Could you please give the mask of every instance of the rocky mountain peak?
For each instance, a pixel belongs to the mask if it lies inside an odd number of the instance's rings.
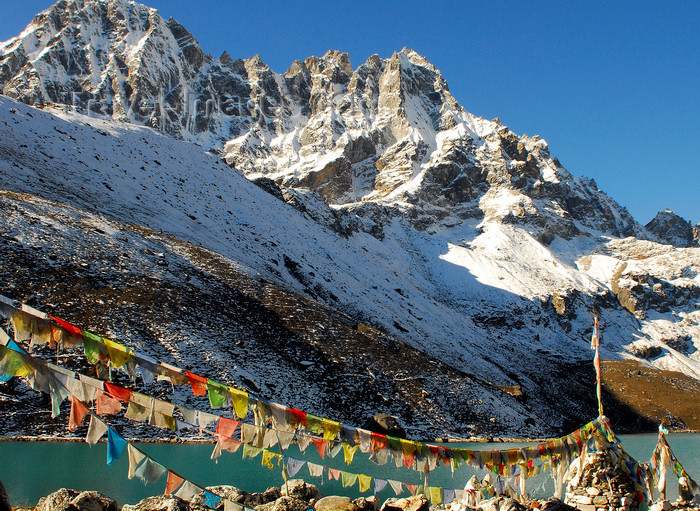
[[[375,212],[385,207],[399,212],[416,228],[432,232],[471,218],[522,225],[545,243],[557,236],[570,237],[589,229],[617,236],[644,233],[627,213],[595,187],[570,175],[550,154],[546,142],[538,137],[519,136],[503,125],[471,115],[451,96],[445,77],[422,55],[406,47],[385,59],[373,54],[354,71],[347,53],[331,49],[322,56],[295,61],[283,75],[274,72],[258,57],[234,60],[226,53],[218,60],[206,54],[186,28],[173,19],[164,21],[157,11],[132,1],[61,1],[37,17],[20,36],[0,45],[0,81],[4,94],[30,104],[66,104],[80,111],[109,116],[131,123],[143,124],[222,153],[226,161],[254,179],[263,176],[286,188],[311,189],[328,204],[356,215],[371,210],[376,222],[383,223]],[[371,225],[371,232],[381,231],[381,225]]]
[[[698,246],[697,232],[690,222],[685,220],[670,209],[666,209],[655,216],[645,227],[649,231],[656,237],[659,242],[680,247]]]

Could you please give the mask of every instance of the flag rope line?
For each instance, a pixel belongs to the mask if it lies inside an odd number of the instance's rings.
[[[87,359],[93,363],[98,360],[110,361],[113,367],[119,368],[128,367],[127,362],[134,358],[138,359],[137,364],[140,369],[156,366],[155,374],[168,380],[173,384],[191,384],[194,394],[197,386],[201,389],[205,381],[211,399],[212,391],[219,392],[223,389],[228,389],[232,396],[248,402],[252,401],[266,405],[271,408],[281,408],[293,415],[298,425],[303,425],[310,433],[324,434],[324,439],[329,440],[333,429],[341,431],[345,428],[356,431],[358,435],[370,436],[371,442],[378,447],[388,442],[390,438],[403,444],[413,444],[405,449],[415,452],[419,449],[437,449],[443,454],[456,451],[469,451],[464,449],[458,449],[379,434],[360,428],[345,425],[339,422],[319,417],[303,411],[261,399],[244,391],[202,376],[197,375],[168,364],[137,353],[133,350],[115,342],[91,333],[56,317],[44,313],[24,304],[18,309],[12,300],[0,295],[0,300],[18,312],[25,313],[45,321],[52,320],[78,343],[82,340],[76,336],[81,336]],[[99,348],[99,355],[85,347],[87,339],[87,344],[96,344]],[[245,417],[242,407],[235,411],[241,419]],[[316,431],[311,430],[306,423],[313,421]],[[12,314],[11,321],[17,317]],[[563,453],[554,451],[554,455]]]
[[[29,306],[22,304],[22,309],[18,312],[11,300],[5,298],[4,303],[10,302],[17,314],[10,315],[17,336],[18,318],[20,327],[25,327],[24,338],[29,338],[34,342],[34,330],[39,330],[39,326],[34,324],[22,325],[23,313],[28,314],[40,319],[48,317],[58,323],[61,329],[65,329],[74,337],[80,335],[82,339],[87,358],[90,360],[86,341],[95,343],[99,346],[104,346],[105,350],[99,353],[114,366],[122,367],[131,359],[138,358],[140,364],[144,360],[167,370],[168,379],[172,384],[174,377],[173,372],[181,377],[181,384],[189,381],[196,395],[194,377],[200,378],[199,383],[206,381],[210,399],[210,403],[213,407],[212,392],[216,387],[229,389],[231,391],[242,392],[209,379],[186,372],[188,379],[182,379],[182,370],[164,363],[160,363],[152,359],[138,355],[134,351],[107,339],[102,338],[72,325],[58,318],[44,314]],[[468,463],[472,457],[482,456],[480,451],[472,451],[464,449],[453,449],[410,441],[366,431],[359,428],[353,428],[357,436],[369,436],[370,446],[370,451],[381,450],[387,447],[398,447],[389,445],[389,441],[398,442],[404,453],[404,458],[421,454],[419,447],[426,456],[439,455],[445,464],[449,463],[450,458],[463,456]],[[579,452],[581,448],[581,441],[573,434],[567,437],[536,446],[540,455],[535,458],[553,458],[562,456],[571,457],[572,445],[575,439]],[[284,407],[275,403],[266,403],[270,407],[277,406],[292,413],[304,427],[308,427],[308,423],[313,419],[317,430],[312,432],[324,433],[324,438],[330,440],[338,437],[338,433],[326,436],[326,427],[329,423],[339,430],[342,425],[337,422],[317,417],[302,411]],[[489,461],[493,467],[493,472],[501,474],[505,472],[503,459],[510,460],[512,450],[506,451],[492,451]],[[529,448],[528,453],[523,461],[533,459],[533,449]],[[254,403],[261,404],[266,402],[254,398]],[[247,415],[249,399],[247,399],[245,410]],[[237,411],[240,418],[245,415]],[[417,470],[420,468],[415,464]]]
[[[347,472],[329,467],[324,465],[320,465],[283,455],[254,446],[251,446],[255,449],[250,457],[255,457],[261,452],[267,452],[271,454],[273,459],[277,459],[279,463],[282,459],[287,458],[294,461],[301,462],[294,473],[296,474],[301,467],[306,464],[324,469],[328,473],[330,478],[332,473],[335,472],[343,476],[344,486],[352,486],[358,478],[367,478],[365,489],[360,491],[368,491],[369,487],[368,485],[372,479],[381,481],[385,484],[389,482],[404,486],[413,493],[416,488],[429,488],[433,491],[441,490],[439,491],[456,492],[460,492],[460,490],[450,488],[440,487],[421,486],[401,481],[389,480]],[[82,385],[87,385],[91,386],[93,379],[79,373],[70,370],[66,370],[52,364],[48,363],[42,359],[30,355],[26,353],[21,353],[23,357],[29,358],[34,365],[33,367],[36,372],[36,365],[40,365],[45,369],[49,371],[55,375],[57,372],[64,376],[72,379],[73,385],[67,385],[58,380],[59,384],[64,388],[69,395],[84,405],[83,396],[77,396],[74,390],[74,386],[77,382]],[[221,440],[223,440],[222,433],[217,432],[209,431],[208,429],[200,427],[200,431],[204,432]],[[536,473],[540,473],[546,469],[546,465],[541,465],[536,468]],[[517,470],[510,475],[509,479],[522,475]],[[233,452],[237,451],[241,445],[250,445],[240,441]],[[98,386],[93,387],[96,391],[109,392]],[[197,428],[197,424],[190,424],[183,421],[178,421],[187,424],[193,428]],[[96,415],[90,411],[88,407],[85,407],[91,416]],[[353,483],[345,485],[345,480],[346,478]],[[73,406],[75,405],[72,401],[71,414],[71,418],[73,415]],[[131,420],[140,422],[139,420],[126,416]],[[116,386],[112,386],[120,390],[126,390]],[[170,403],[174,409],[178,405]],[[324,470],[322,470],[320,475],[316,476],[321,478]],[[2,347],[7,350],[12,350],[12,348],[6,347]],[[500,475],[508,477],[508,474],[500,474]],[[96,394],[93,400],[96,400],[98,396]],[[214,459],[214,453],[212,453],[212,459]],[[244,447],[244,458],[246,457]],[[485,467],[478,467],[483,470]],[[269,464],[263,463],[265,465],[270,466]],[[149,398],[154,400],[156,398]],[[233,440],[230,436],[228,438]],[[215,446],[215,453],[217,449]],[[400,494],[400,490],[397,494]],[[157,400],[162,402],[162,400]],[[100,419],[96,416],[98,420]]]

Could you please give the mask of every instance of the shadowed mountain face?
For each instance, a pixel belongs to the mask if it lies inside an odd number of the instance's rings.
[[[379,412],[394,414],[413,437],[432,438],[442,435],[489,435],[520,432],[534,437],[543,428],[553,431],[574,427],[593,412],[593,406],[584,398],[591,375],[590,364],[569,364],[569,371],[553,359],[558,368],[542,375],[532,374],[547,392],[557,391],[560,399],[546,408],[514,393],[436,359],[401,340],[356,321],[341,312],[250,275],[226,259],[200,247],[145,228],[108,221],[90,213],[29,195],[0,192],[0,255],[0,274],[4,292],[22,297],[53,314],[128,344],[138,351],[183,368],[243,387],[255,395],[359,426],[372,427],[372,417]],[[14,397],[1,405],[3,430],[65,434],[63,417],[53,420],[49,409],[32,391],[25,395],[20,385],[14,385],[12,390],[2,389]],[[79,350],[62,359],[62,363],[82,372],[90,371]],[[176,398],[206,410],[207,400],[179,390]],[[533,403],[539,414],[555,416],[556,426],[527,418]],[[169,386],[155,381],[142,389],[151,395],[169,392]],[[27,407],[37,410],[29,423],[22,423]],[[40,354],[52,362],[56,352],[46,349]],[[545,402],[544,395],[534,400]],[[135,384],[127,378],[124,385]]]
[[[681,238],[664,236],[664,224],[642,227],[590,180],[574,178],[551,154],[544,139],[517,135],[501,124],[471,115],[454,100],[440,72],[418,54],[406,48],[386,59],[374,56],[353,70],[347,54],[333,51],[295,63],[283,74],[274,73],[257,57],[244,60],[207,56],[183,26],[138,3],[63,1],[37,16],[22,34],[0,47],[0,176],[0,189],[30,194],[54,208],[74,208],[78,215],[148,230],[221,265],[207,269],[214,281],[186,278],[204,269],[190,258],[168,276],[174,304],[187,302],[187,314],[168,319],[169,300],[151,323],[171,339],[192,339],[177,329],[218,292],[246,303],[229,332],[240,332],[248,311],[291,351],[258,340],[254,351],[297,389],[268,387],[298,407],[310,378],[290,360],[316,352],[329,366],[312,378],[354,376],[341,387],[351,395],[366,373],[395,386],[361,394],[373,406],[348,408],[349,422],[362,423],[369,409],[414,410],[402,420],[406,429],[430,434],[483,432],[522,435],[556,433],[594,413],[587,397],[589,342],[594,313],[602,320],[604,357],[633,357],[642,365],[675,370],[700,379],[700,249],[687,242],[688,234],[681,219],[671,219]],[[16,299],[36,294],[39,304],[59,301],[60,293],[44,280],[27,280],[13,292]],[[141,302],[125,289],[142,285],[112,276],[101,289],[114,288],[129,307],[159,308],[156,297]],[[51,214],[33,212],[14,238],[25,250],[45,244],[31,230]],[[350,404],[338,405],[314,382],[319,414],[334,415]],[[37,259],[6,259],[5,275],[41,267]],[[41,235],[60,245],[70,232],[60,221]],[[261,390],[269,383],[262,364],[245,377]],[[99,228],[106,243],[120,244],[117,227]],[[440,388],[458,388],[464,397],[437,397]],[[69,235],[83,244],[94,232],[79,229]],[[132,338],[146,347],[163,339],[136,335]],[[307,338],[291,327],[284,317],[306,325]],[[149,266],[138,280],[154,278],[160,267]],[[94,306],[75,298],[77,315]],[[209,350],[222,357],[216,334]],[[436,397],[412,405],[416,393]],[[414,382],[418,387],[408,391],[395,382]],[[125,272],[131,271],[130,258],[119,258]],[[76,285],[74,296],[91,296]],[[281,295],[279,304],[262,296]],[[422,361],[415,366],[401,357]],[[279,355],[268,360],[266,349]]]

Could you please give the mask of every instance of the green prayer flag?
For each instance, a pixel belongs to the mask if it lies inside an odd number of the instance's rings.
[[[3,352],[0,361],[0,374],[21,377],[26,377],[34,371],[32,367],[25,361],[21,354],[8,348],[1,346]]]
[[[253,458],[255,457],[263,451],[263,449],[247,444],[243,444],[243,448],[242,457],[244,459],[249,458]]]
[[[102,338],[83,330],[83,343],[85,356],[92,364],[96,364],[101,358],[105,358],[107,354],[106,346],[102,342]]]
[[[207,379],[208,397],[209,397],[210,405],[212,409],[217,409],[222,407],[226,404],[228,393],[228,387],[220,384],[210,379]]]
[[[399,438],[387,435],[387,443],[391,450],[396,451],[402,451],[401,439]]]
[[[343,472],[345,471],[341,471],[341,475],[342,485],[345,488],[353,486],[358,479],[358,474]]]
[[[320,435],[324,433],[323,419],[308,413],[306,415],[306,423],[307,421],[306,429],[311,432],[315,434],[319,434]]]

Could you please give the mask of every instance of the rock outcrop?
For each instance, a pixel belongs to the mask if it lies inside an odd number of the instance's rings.
[[[380,509],[383,511],[428,511],[431,505],[425,495],[421,494],[405,498],[391,498],[386,500]]]
[[[308,483],[301,479],[293,479],[288,481],[280,488],[281,496],[288,496],[309,501],[317,497],[319,493],[319,489],[315,485]]]
[[[13,511],[5,488],[0,480],[0,511]]]
[[[697,232],[690,222],[686,221],[671,210],[667,209],[657,214],[645,227],[649,231],[655,236],[658,241],[679,247],[684,247],[697,246],[698,242],[697,237]]]
[[[98,492],[94,491],[78,491],[63,488],[39,500],[36,506],[35,511],[119,511],[120,507],[117,501]]]
[[[134,505],[124,505],[121,511],[191,511],[191,504],[187,501],[175,496],[165,495],[159,495],[146,498]]]

